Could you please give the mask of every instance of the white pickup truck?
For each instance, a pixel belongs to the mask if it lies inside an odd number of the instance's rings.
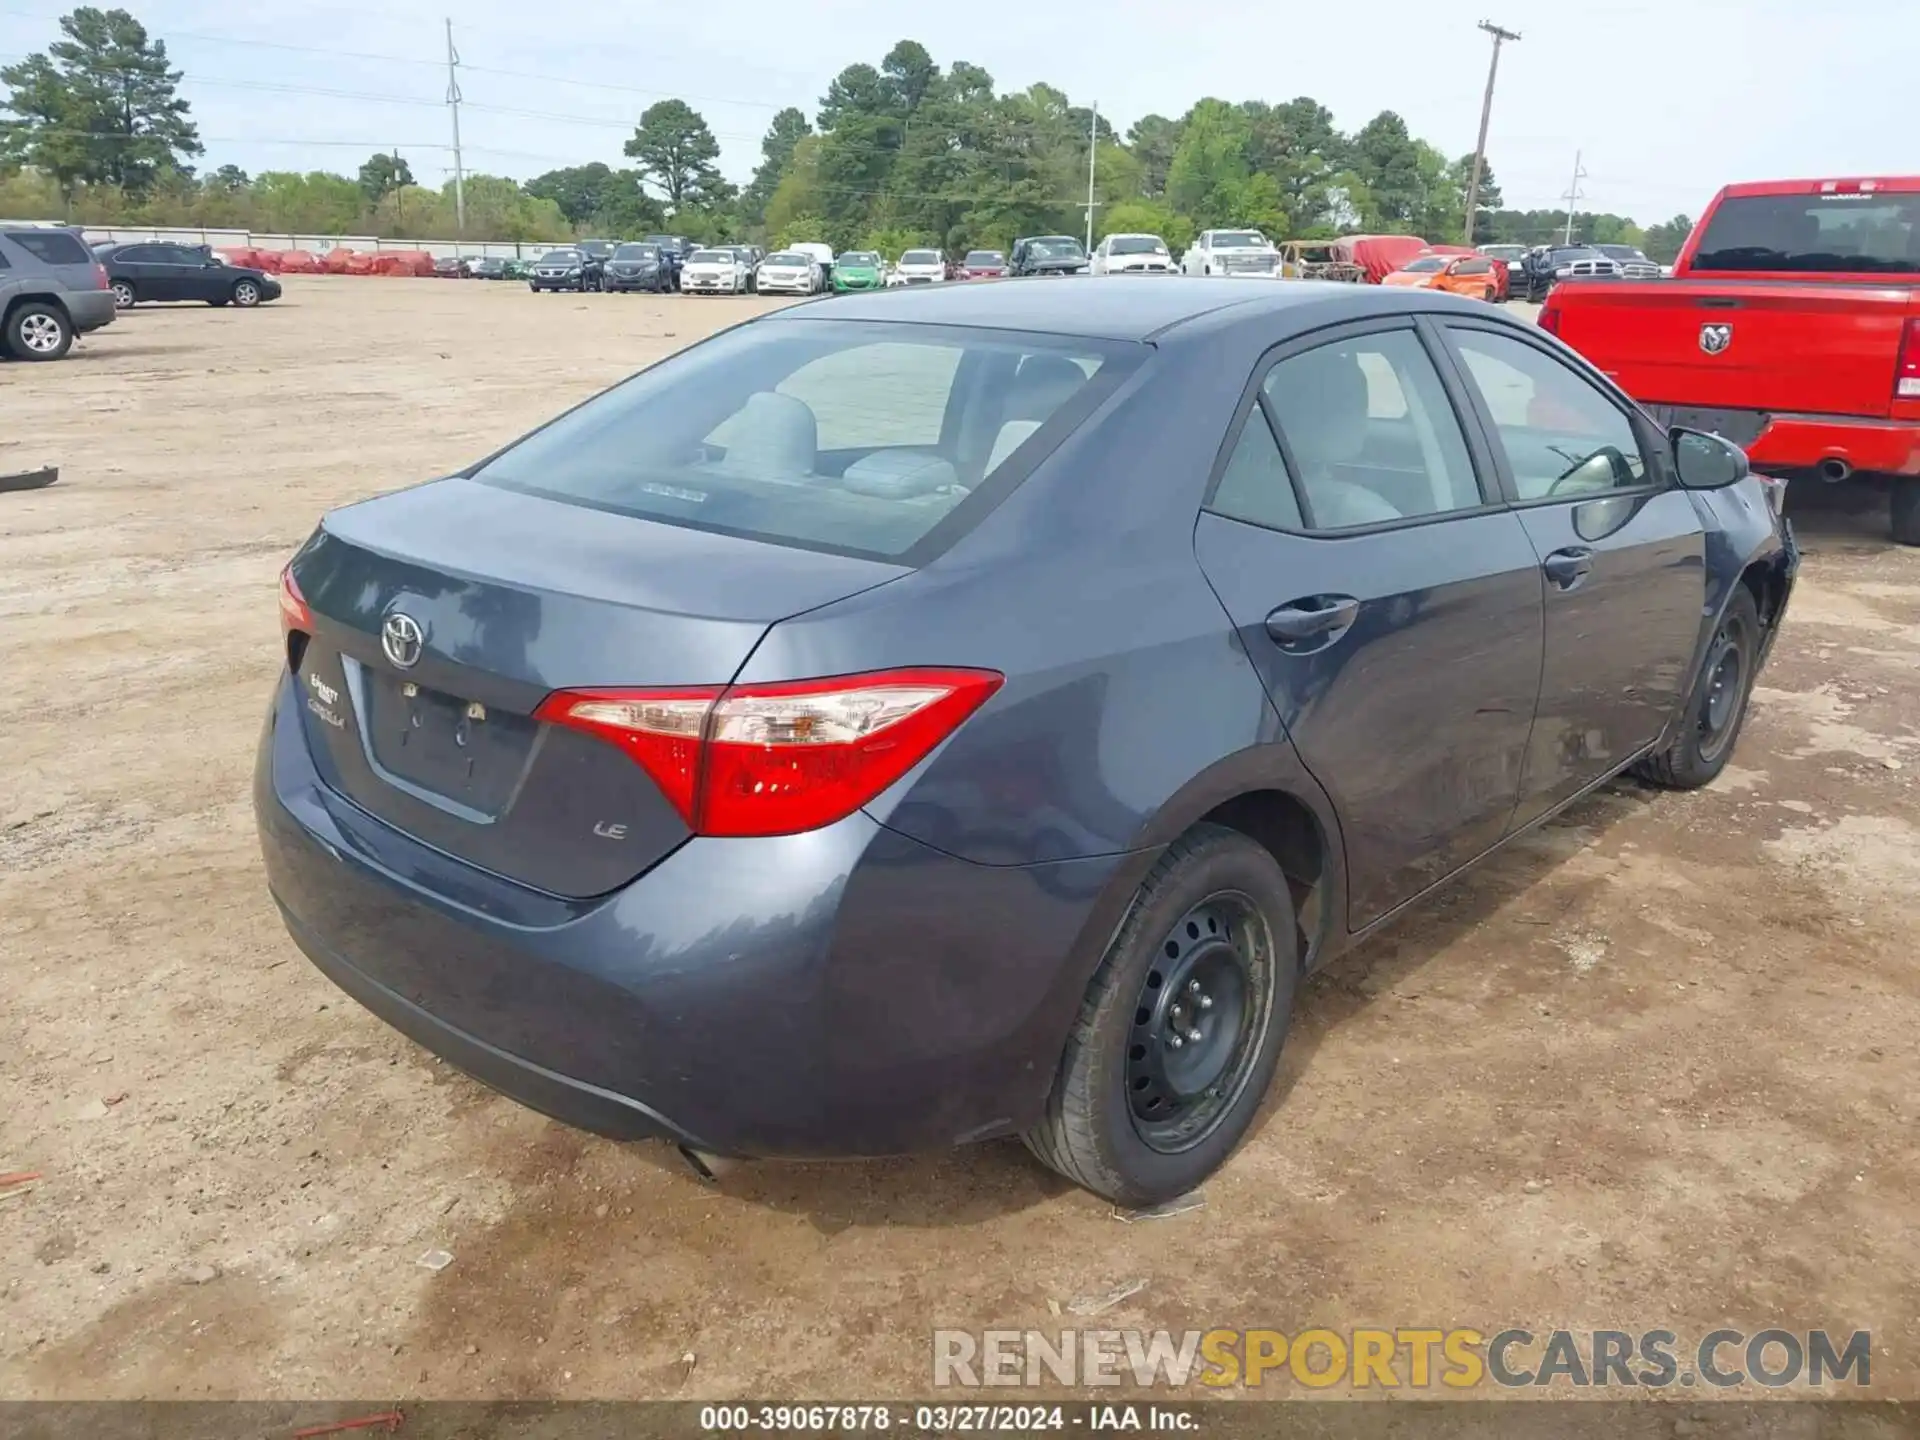
[[[1198,276],[1243,276],[1278,277],[1281,270],[1281,256],[1276,246],[1257,230],[1204,230],[1182,257],[1181,269],[1184,274]]]

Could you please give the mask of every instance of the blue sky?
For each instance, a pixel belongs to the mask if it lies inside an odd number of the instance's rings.
[[[782,104],[812,110],[833,73],[856,59],[876,63],[899,37],[918,38],[943,66],[958,57],[986,67],[1005,90],[1045,79],[1124,126],[1145,112],[1179,115],[1195,98],[1319,98],[1348,130],[1387,107],[1452,155],[1472,149],[1490,45],[1475,23],[1492,17],[1525,37],[1504,50],[1488,151],[1509,205],[1557,206],[1580,150],[1585,208],[1629,214],[1646,223],[1698,210],[1724,180],[1900,172],[1911,167],[1911,66],[1920,24],[1916,0],[1835,0],[1821,8],[1779,0],[1570,0],[1546,6],[1502,0],[1366,0],[1360,5],[1219,3],[1215,0],[1104,0],[1100,5],[884,4],[879,0],[734,0],[728,4],[542,6],[514,0],[464,0],[452,17],[461,60],[466,167],[520,178],[596,158],[615,165],[638,112],[657,97],[680,94],[702,111],[723,144],[723,168],[743,181],[758,158],[758,137]],[[422,182],[437,183],[451,169],[443,58],[446,3],[253,5],[233,0],[134,0],[128,7],[168,45],[208,147],[204,165],[353,171],[372,150],[400,147]],[[0,54],[9,61],[54,39],[56,2],[0,0]]]

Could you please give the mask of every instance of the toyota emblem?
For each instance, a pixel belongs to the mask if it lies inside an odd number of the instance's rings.
[[[383,652],[393,665],[401,669],[412,668],[419,660],[423,652],[425,637],[423,627],[412,617],[402,612],[394,612],[386,617],[382,627],[381,640]]]
[[[1718,355],[1729,349],[1733,336],[1733,325],[1726,323],[1708,323],[1702,325],[1699,338],[1700,350],[1709,355]]]

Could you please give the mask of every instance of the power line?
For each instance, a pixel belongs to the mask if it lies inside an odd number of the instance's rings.
[[[1465,200],[1464,243],[1469,247],[1473,246],[1475,219],[1479,189],[1484,166],[1486,145],[1501,46],[1504,41],[1518,42],[1522,37],[1519,33],[1506,30],[1490,21],[1482,20],[1477,27],[1492,36],[1493,44],[1475,151]]]

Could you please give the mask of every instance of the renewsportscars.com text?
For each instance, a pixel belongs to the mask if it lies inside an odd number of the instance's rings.
[[[1195,1330],[934,1331],[932,1380],[936,1387],[1095,1386],[1246,1388],[1293,1386],[1320,1389],[1344,1383],[1356,1389],[1588,1388],[1867,1387],[1870,1383],[1871,1331],[1716,1330],[1689,1341],[1665,1329],[1534,1332],[1514,1327],[1487,1333],[1470,1328],[1404,1327],[1391,1329]]]

